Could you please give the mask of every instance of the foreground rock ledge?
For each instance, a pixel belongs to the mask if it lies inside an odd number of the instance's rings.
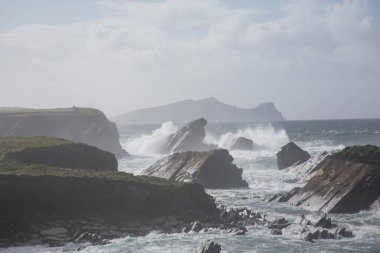
[[[366,146],[359,146],[347,147],[342,151],[328,157],[321,163],[318,166],[316,174],[309,180],[307,184],[296,193],[288,202],[312,211],[320,211],[334,213],[355,213],[367,208],[380,197],[380,147],[368,145]]]
[[[158,178],[142,176],[138,177],[125,173],[113,171],[97,171],[84,169],[60,168],[58,164],[51,163],[51,157],[47,157],[49,164],[29,160],[15,159],[14,154],[21,150],[43,147],[49,152],[49,147],[56,151],[55,147],[69,143],[74,144],[65,140],[45,137],[26,138],[18,137],[0,138],[0,235],[1,241],[0,246],[27,244],[42,244],[47,243],[52,246],[59,245],[72,241],[88,240],[93,242],[104,238],[112,238],[130,235],[143,235],[155,229],[161,229],[166,232],[180,231],[184,224],[197,220],[208,222],[218,221],[219,212],[212,197],[206,194],[202,185],[170,181]],[[80,144],[76,146],[79,150],[84,147]],[[102,232],[102,236],[93,233]],[[97,149],[101,153],[109,153]],[[89,149],[81,150],[86,153]]]
[[[234,188],[249,187],[246,181],[242,179],[242,169],[238,168],[235,164],[232,164],[233,158],[227,150],[222,149],[210,150],[212,151],[198,152],[192,151],[177,153],[166,157],[158,161],[143,172],[144,175],[159,177],[164,178],[169,180],[200,183],[207,188]]]

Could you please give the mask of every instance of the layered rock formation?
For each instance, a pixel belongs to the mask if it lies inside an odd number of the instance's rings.
[[[253,148],[254,142],[250,139],[243,137],[239,137],[231,147],[230,150],[252,150]]]
[[[291,142],[286,145],[282,147],[280,151],[276,154],[278,167],[280,170],[289,167],[293,165],[302,163],[306,161],[310,158],[310,156],[308,152],[303,150],[299,147],[293,142]]]
[[[171,180],[187,182],[193,182],[202,184],[205,188],[226,188],[249,187],[246,181],[242,180],[242,169],[238,168],[233,163],[233,157],[229,154],[227,150],[221,149],[214,150],[203,152],[189,152],[175,153],[158,161],[143,172],[144,175],[159,177]]]
[[[0,111],[0,136],[45,136],[62,138],[74,141],[88,144],[113,153],[114,153],[118,159],[128,154],[123,150],[119,142],[119,134],[115,123],[109,121],[101,111],[89,108],[74,108],[62,109],[34,110],[33,109],[3,110]]]
[[[203,139],[205,138],[205,128],[207,121],[203,118],[198,119],[189,122],[169,137],[167,143],[161,148],[161,153],[166,154],[174,152],[189,151],[203,151],[208,150],[216,147],[203,143]]]
[[[354,213],[367,208],[380,197],[380,148],[375,146],[368,145],[366,146],[355,146],[346,148],[342,151],[328,157],[315,168],[316,174],[309,180],[307,184],[296,193],[288,202],[312,211],[319,211],[335,213]]]
[[[184,123],[195,118],[205,117],[210,122],[253,122],[280,121],[285,120],[281,113],[276,108],[274,104],[270,102],[259,105],[255,108],[248,109],[244,108],[239,108],[235,106],[226,104],[219,101],[213,97],[196,100],[188,100],[166,105],[132,111],[116,117],[112,119],[119,124],[159,124],[170,121],[178,123]]]

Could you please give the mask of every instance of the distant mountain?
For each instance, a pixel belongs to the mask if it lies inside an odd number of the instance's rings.
[[[240,108],[220,102],[215,98],[211,97],[198,100],[187,100],[170,104],[132,111],[112,118],[117,124],[150,124],[161,123],[171,121],[178,123],[184,123],[194,119],[204,117],[209,122],[256,122],[279,121],[285,120],[281,113],[275,107],[273,103],[267,103],[261,104],[255,108],[250,109]]]

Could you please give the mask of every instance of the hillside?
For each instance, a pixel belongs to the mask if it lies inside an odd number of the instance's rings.
[[[215,98],[212,97],[198,100],[187,100],[175,103],[133,111],[114,117],[112,120],[119,124],[150,124],[161,123],[171,121],[178,123],[183,123],[196,118],[206,118],[210,122],[255,122],[280,121],[285,120],[281,113],[275,107],[274,103],[269,103],[261,104],[255,108],[249,109],[241,108],[226,104],[219,101]]]

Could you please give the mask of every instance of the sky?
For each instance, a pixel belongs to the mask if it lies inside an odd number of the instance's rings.
[[[214,97],[223,102],[245,108],[252,108],[263,102],[273,102],[287,119],[380,118],[380,0],[268,0],[264,1],[252,0],[130,0],[126,1],[118,0],[0,0],[0,107],[23,107],[40,108],[81,106],[102,109],[109,117],[137,109],[189,99]]]

